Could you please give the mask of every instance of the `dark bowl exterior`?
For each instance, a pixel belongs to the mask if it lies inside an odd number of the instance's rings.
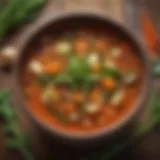
[[[16,75],[16,88],[19,98],[20,103],[23,108],[28,114],[36,125],[44,132],[52,138],[56,139],[57,141],[68,145],[81,147],[89,147],[100,144],[105,143],[109,144],[119,140],[124,140],[131,135],[134,129],[143,113],[147,110],[147,105],[149,100],[150,90],[150,81],[151,83],[150,69],[148,59],[146,56],[147,54],[147,50],[141,43],[128,29],[114,21],[101,14],[90,12],[76,12],[74,13],[69,13],[55,16],[46,22],[41,24],[30,33],[24,41],[23,45],[21,47],[20,51],[20,55],[17,60],[15,73]],[[143,92],[137,103],[133,112],[120,123],[108,129],[105,129],[96,133],[76,136],[73,134],[67,134],[59,131],[49,126],[41,121],[29,110],[25,101],[25,97],[24,97],[20,83],[20,76],[21,68],[23,68],[24,62],[30,49],[37,46],[37,44],[33,43],[46,33],[50,34],[52,30],[58,29],[61,31],[66,28],[70,27],[74,27],[78,25],[84,25],[89,23],[93,23],[100,24],[104,27],[105,26],[113,27],[119,32],[125,35],[128,39],[134,46],[138,52],[138,56],[143,64],[144,78],[145,82]]]

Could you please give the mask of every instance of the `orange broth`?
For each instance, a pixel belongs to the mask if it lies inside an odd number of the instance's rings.
[[[133,108],[135,103],[139,97],[143,84],[143,77],[140,60],[136,54],[134,49],[130,43],[125,39],[116,34],[112,34],[100,32],[87,32],[83,29],[72,34],[72,38],[67,37],[65,33],[61,35],[58,39],[53,40],[50,44],[44,46],[41,50],[36,53],[31,54],[24,69],[22,77],[22,83],[29,109],[33,112],[35,116],[42,121],[48,124],[52,127],[70,132],[86,132],[93,131],[108,127],[116,123],[130,113]]]

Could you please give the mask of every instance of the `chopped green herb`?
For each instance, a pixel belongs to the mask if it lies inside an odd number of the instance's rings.
[[[120,79],[121,77],[121,75],[118,69],[113,69],[115,68],[111,69],[104,69],[102,74],[103,74],[104,77],[112,77],[116,79]]]
[[[67,116],[64,115],[53,106],[49,105],[51,106],[48,106],[48,110],[52,115],[53,113],[55,117],[62,122],[62,123],[67,124],[71,121],[70,120]]]
[[[63,73],[58,75],[54,78],[54,83],[56,84],[60,83],[61,84],[71,84],[72,82],[72,78],[68,77],[70,76],[66,74],[64,74]]]

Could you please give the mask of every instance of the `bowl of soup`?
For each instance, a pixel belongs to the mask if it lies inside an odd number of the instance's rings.
[[[48,22],[37,27],[32,34],[28,35],[28,37],[25,41],[18,59],[16,70],[16,80],[20,99],[23,107],[32,118],[34,122],[38,123],[41,129],[48,131],[53,136],[66,141],[83,142],[94,141],[98,139],[108,138],[128,126],[131,126],[131,122],[136,124],[136,118],[141,110],[145,109],[145,102],[147,102],[147,97],[149,93],[150,73],[146,56],[146,51],[135,37],[126,28],[111,20],[101,15],[90,13],[78,13],[74,14],[68,14],[52,18]]]

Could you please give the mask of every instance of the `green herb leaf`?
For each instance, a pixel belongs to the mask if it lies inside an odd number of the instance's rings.
[[[14,109],[11,105],[11,90],[7,89],[0,91],[0,115],[4,122],[6,127],[5,131],[7,139],[6,141],[6,145],[7,149],[16,150],[20,151],[21,153],[24,157],[24,159],[28,160],[32,160],[33,159],[30,151],[30,146],[31,140],[28,138],[27,133],[24,133],[19,126],[18,123],[15,110]]]
[[[60,114],[62,113],[58,111],[55,107],[50,105],[49,107],[48,105],[48,109],[52,115],[53,114],[54,114],[56,118],[60,120],[62,123],[67,124],[70,122],[69,118],[68,118],[62,114]]]
[[[20,0],[8,0],[8,2],[5,6],[0,12],[0,38],[3,39],[7,35],[9,30],[14,29],[18,27],[24,23],[25,22],[32,17],[33,17],[37,14],[39,9],[43,6],[46,1],[47,0],[28,0],[24,1]]]
[[[54,79],[54,83],[57,83],[55,84],[60,83],[71,84],[72,82],[72,78],[71,78],[66,74],[62,74],[64,73],[57,75]]]
[[[102,75],[105,77],[112,77],[116,79],[120,79],[121,78],[121,74],[120,74],[119,70],[112,68],[114,69],[111,68],[109,69],[103,69],[103,71]]]
[[[153,61],[151,62],[152,68],[152,70],[153,74],[157,76],[160,75],[160,61]]]
[[[6,145],[7,144],[6,148],[7,146],[7,149],[11,150],[15,150],[19,149],[19,144],[16,139],[8,138],[7,141]]]

